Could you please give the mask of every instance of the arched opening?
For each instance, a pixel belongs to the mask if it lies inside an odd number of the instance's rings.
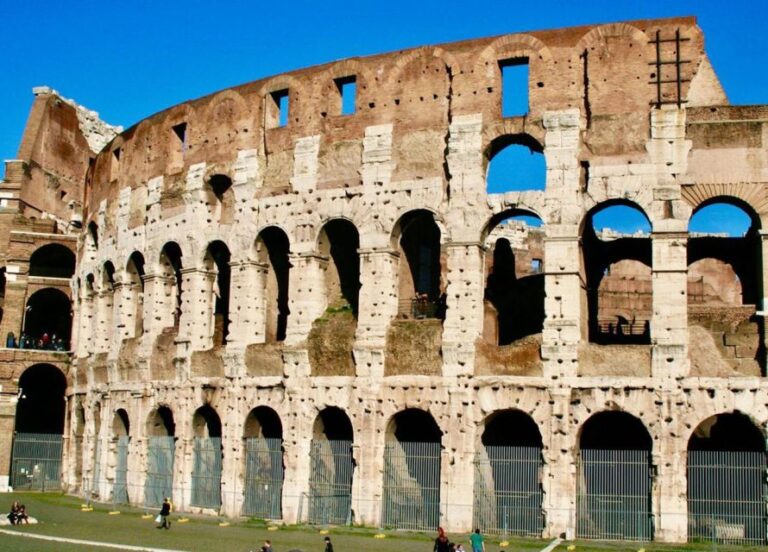
[[[519,410],[507,410],[493,413],[487,420],[475,461],[474,526],[487,533],[506,534],[533,537],[540,537],[544,526],[544,517],[542,511],[542,498],[541,472],[543,468],[542,439],[537,425],[531,417]]]
[[[385,452],[382,525],[402,529],[425,530],[435,530],[439,524],[440,498],[441,446],[442,432],[430,413],[417,409],[407,409],[396,414],[389,422],[386,437]]]
[[[272,408],[260,406],[250,411],[244,426],[244,445],[245,454],[243,515],[269,519],[282,519],[281,503],[284,473],[282,446],[282,425],[278,415]]]
[[[215,279],[212,290],[213,298],[213,319],[214,323],[213,334],[213,342],[215,348],[225,345],[229,334],[230,290],[231,273],[230,264],[230,251],[222,241],[214,241],[208,247],[205,259],[206,269],[215,272]]]
[[[165,497],[171,497],[173,489],[173,474],[175,458],[175,424],[172,410],[166,406],[159,406],[151,412],[147,420],[146,431],[148,435],[146,473],[144,496],[144,505],[149,508],[159,508]]]
[[[31,255],[29,263],[29,275],[38,277],[71,278],[75,270],[75,254],[68,248],[60,244],[52,243],[39,248]]]
[[[749,417],[738,412],[715,415],[701,422],[692,433],[688,443],[687,475],[688,531],[689,541],[714,539],[721,542],[757,545],[765,544],[768,527],[768,515],[765,507],[768,495],[765,483],[765,474],[768,467],[765,436]]]
[[[523,212],[507,211],[492,220],[486,240],[485,271],[487,276],[484,298],[484,337],[487,342],[498,345],[507,345],[526,337],[537,336],[539,343],[544,321],[544,235],[541,218]]]
[[[318,524],[348,525],[352,523],[351,497],[354,467],[352,448],[354,437],[351,421],[344,411],[336,407],[327,407],[320,412],[314,422],[310,453],[311,469],[310,476],[309,523]]]
[[[338,310],[350,310],[357,317],[358,300],[360,285],[360,261],[358,252],[359,244],[359,234],[354,224],[344,219],[334,219],[324,225],[320,233],[318,248],[321,255],[328,258],[330,263],[325,276],[326,300],[329,309]]]
[[[126,266],[126,285],[128,286],[127,303],[125,310],[127,317],[125,324],[127,337],[134,338],[142,336],[144,331],[144,322],[143,317],[145,284],[144,280],[145,274],[145,261],[143,255],[135,250],[130,256]]]
[[[582,257],[588,312],[587,334],[590,342],[601,344],[650,344],[652,308],[652,282],[651,278],[652,254],[650,234],[651,226],[646,216],[636,205],[623,201],[613,201],[598,205],[588,213],[583,224],[582,239]]]
[[[103,265],[100,275],[100,287],[97,296],[96,310],[97,328],[96,334],[97,346],[97,352],[105,352],[109,350],[112,340],[114,328],[113,324],[114,316],[115,292],[116,285],[114,265],[110,261],[106,261]]]
[[[99,231],[97,223],[92,221],[88,224],[87,228],[86,247],[89,253],[95,253],[99,246]]]
[[[20,341],[23,348],[38,348],[65,351],[69,350],[69,343],[72,323],[70,298],[63,292],[55,288],[44,288],[32,294],[27,301],[22,336]]]
[[[210,177],[208,182],[212,196],[211,201],[212,215],[218,219],[219,224],[231,224],[234,220],[234,213],[235,201],[234,192],[232,188],[232,180],[226,175],[217,174]]]
[[[398,281],[398,312],[401,317],[420,319],[431,318],[444,319],[445,309],[444,284],[441,271],[443,261],[441,253],[441,233],[432,213],[425,210],[415,210],[404,214],[396,225],[394,235],[397,239],[398,250],[400,257]]]
[[[58,368],[47,364],[36,364],[25,370],[19,379],[19,390],[16,408],[11,474],[11,486],[18,490],[54,490],[60,488],[61,480],[62,436],[64,431],[66,378]]]
[[[652,468],[651,458],[652,440],[643,423],[632,415],[618,411],[596,413],[586,421],[581,431],[579,442],[579,462],[577,506],[577,537],[590,539],[651,541],[653,537],[653,523],[651,510]]]
[[[266,269],[265,280],[262,287],[264,291],[266,308],[265,319],[265,343],[285,340],[289,312],[288,303],[289,273],[291,266],[289,258],[290,247],[288,238],[284,231],[277,227],[272,226],[262,230],[256,240],[256,252],[258,261]]]
[[[222,430],[221,421],[216,411],[209,405],[205,405],[196,411],[193,418],[193,432],[194,438],[191,506],[218,510],[221,506],[221,478],[223,458],[223,452],[221,440]]]
[[[515,191],[544,191],[546,184],[546,162],[541,145],[537,141],[527,134],[505,135],[493,140],[487,152],[488,163],[486,183],[486,190],[488,194]]]
[[[720,197],[713,198],[696,208],[689,222],[688,261],[688,313],[691,341],[698,346],[690,348],[691,374],[699,376],[761,376],[764,370],[765,354],[763,345],[764,321],[757,313],[762,303],[762,248],[759,217],[749,205],[736,198]],[[728,346],[738,342],[738,347]]]
[[[128,460],[130,440],[130,426],[128,414],[124,409],[116,410],[113,418],[112,427],[111,454],[114,460],[109,464],[114,466],[114,479],[112,491],[112,502],[118,504],[127,504],[129,501],[128,478]]]
[[[171,313],[171,316],[165,315],[166,325],[178,328],[181,316],[182,308],[182,286],[183,282],[181,271],[183,267],[182,260],[182,252],[179,245],[175,242],[168,242],[162,247],[160,258],[160,268],[163,275],[166,294],[169,300],[165,310]],[[167,323],[172,319],[172,324]]]

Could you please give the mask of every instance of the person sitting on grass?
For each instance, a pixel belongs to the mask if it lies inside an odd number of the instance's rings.
[[[25,524],[29,524],[29,517],[26,511],[26,508],[24,504],[21,504],[18,511],[17,516],[17,524],[21,524],[23,521]]]
[[[14,501],[11,508],[10,512],[7,516],[12,526],[18,524],[18,515],[20,507],[19,503],[16,501]]]

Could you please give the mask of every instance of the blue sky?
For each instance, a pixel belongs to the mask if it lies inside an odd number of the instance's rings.
[[[0,56],[4,78],[0,90],[0,101],[4,108],[0,120],[0,155],[4,159],[14,158],[32,99],[31,87],[46,85],[98,112],[106,122],[128,126],[166,107],[231,86],[294,69],[348,57],[374,54],[417,46],[515,32],[625,20],[695,14],[705,34],[707,51],[732,103],[737,104],[768,103],[768,33],[764,30],[768,15],[767,0],[697,1],[558,1],[520,2],[488,0],[480,4],[463,1],[377,2],[294,1],[284,2],[186,0],[182,1],[134,0],[130,2],[27,0],[0,1]]]

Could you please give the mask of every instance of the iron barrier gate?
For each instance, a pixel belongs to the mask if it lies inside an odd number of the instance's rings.
[[[313,439],[311,443],[310,458],[311,462],[308,522],[314,524],[327,524],[342,525],[351,523],[351,498],[354,464],[352,456],[352,441],[344,440],[335,440]]]
[[[440,442],[391,442],[386,444],[385,456],[382,518],[382,526],[402,529],[425,530],[434,530],[439,526],[441,447]]]
[[[593,539],[650,541],[653,536],[653,522],[651,512],[652,467],[650,460],[650,450],[613,450],[583,449],[581,453],[581,470],[579,474],[579,490],[577,498],[577,534],[578,538]]]
[[[483,451],[477,453],[475,464],[474,495],[474,516],[473,527],[481,528],[484,533],[533,537],[541,537],[544,526],[544,518],[542,506],[541,470],[543,466],[541,447],[501,446],[486,446]]]
[[[61,488],[61,467],[63,443],[62,435],[56,434],[16,433],[14,437],[12,455],[11,485],[14,490],[38,490],[43,491]]]
[[[192,483],[191,506],[214,509],[218,510],[221,506],[221,483],[222,461],[222,449],[221,438],[194,438],[194,459],[192,477]]]
[[[282,439],[268,438],[247,438],[245,444],[246,464],[243,507],[242,511],[243,515],[269,519],[282,519],[281,499],[284,473],[283,469],[282,446]]]
[[[164,498],[172,496],[174,459],[175,455],[175,436],[153,436],[148,438],[147,459],[147,468],[144,495],[144,503],[146,507],[159,508]]]
[[[128,504],[128,489],[127,484],[129,443],[131,439],[127,436],[119,436],[115,443],[116,464],[115,471],[115,476],[112,499],[113,503]]]
[[[766,485],[766,453],[745,451],[707,451],[693,450],[688,452],[688,541],[703,540],[713,540],[721,542],[758,545],[766,543],[766,532],[768,528],[766,507],[768,496]]]

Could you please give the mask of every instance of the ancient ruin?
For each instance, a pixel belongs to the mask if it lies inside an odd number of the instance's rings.
[[[727,541],[766,542],[766,431],[768,424],[765,312],[768,199],[768,106],[731,106],[705,53],[703,35],[694,18],[675,18],[513,34],[346,60],[271,77],[171,107],[122,131],[48,88],[38,88],[16,160],[8,161],[0,190],[0,238],[3,244],[0,370],[0,485],[22,488],[60,487],[98,500],[154,506],[170,494],[178,510],[299,522],[467,531],[476,525],[491,533],[683,542],[707,534]],[[752,223],[742,236],[688,232],[691,219],[717,203],[738,207]],[[508,150],[539,158],[540,172],[489,189],[488,173]],[[647,230],[625,235],[598,227],[598,213],[620,205],[644,219]]]

